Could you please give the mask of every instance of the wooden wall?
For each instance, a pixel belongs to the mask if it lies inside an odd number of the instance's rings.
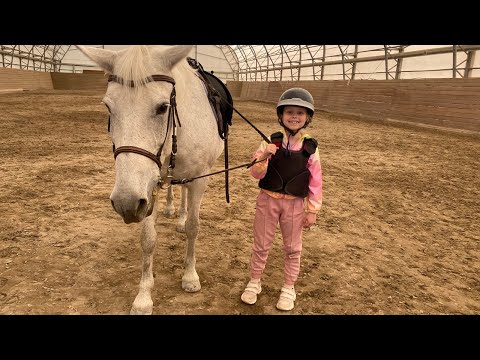
[[[30,90],[42,88],[47,89],[53,89],[52,80],[50,76],[50,73],[46,72],[35,71],[6,68],[0,67],[0,90]]]
[[[70,73],[51,73],[51,76],[54,89],[63,90],[101,90],[106,91],[107,85],[107,78],[103,72],[98,73],[97,72],[93,73],[76,73],[78,74]]]
[[[47,89],[72,90],[106,90],[107,84],[107,78],[103,72],[91,72],[82,74],[45,72],[6,68],[0,68],[0,90],[22,90]]]
[[[480,132],[480,78],[461,79],[383,80],[325,81],[242,82],[238,81],[227,81],[227,85],[233,97],[271,102],[276,103],[284,90],[296,86],[303,87],[313,94],[316,109],[337,113],[350,114],[380,119],[390,119]],[[67,90],[106,90],[107,78],[103,73],[95,72],[81,74],[63,73],[53,73],[5,68],[0,68],[0,90],[31,90],[41,88]]]
[[[231,92],[233,97],[273,102],[277,102],[282,92],[290,87],[298,86],[306,89],[312,93],[315,101],[315,107],[320,110],[337,113],[351,114],[380,119],[391,119],[458,129],[480,131],[480,78],[465,79],[396,80],[315,81],[283,82],[249,82],[227,81],[227,86]]]

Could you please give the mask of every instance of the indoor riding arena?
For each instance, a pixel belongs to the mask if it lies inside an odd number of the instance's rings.
[[[302,86],[313,94],[316,112],[307,130],[317,140],[323,172],[323,203],[315,225],[303,232],[303,248],[294,310],[284,313],[275,308],[283,281],[282,237],[278,229],[262,280],[262,291],[255,306],[242,303],[240,297],[248,281],[258,181],[251,176],[246,166],[229,171],[227,204],[225,173],[212,174],[200,208],[200,227],[196,244],[196,268],[203,288],[193,294],[182,290],[186,235],[176,231],[176,221],[163,215],[167,190],[159,189],[159,215],[155,226],[158,234],[153,263],[155,284],[152,290],[153,314],[214,315],[333,315],[480,314],[480,75],[475,55],[480,45],[434,47],[424,50],[379,45],[383,52],[362,54],[361,46],[337,46],[337,58],[327,45],[317,45],[314,69],[285,63],[270,69],[241,66],[247,45],[198,47],[196,54],[206,70],[215,68],[199,55],[211,48],[224,62],[238,60],[231,74],[222,68],[215,72],[231,92],[235,108],[228,138],[228,160],[230,168],[250,162],[263,137],[243,118],[247,119],[267,136],[279,130],[275,106],[284,89]],[[15,45],[2,45],[3,66],[0,62],[0,251],[0,314],[56,314],[60,315],[129,314],[143,273],[139,223],[126,224],[111,206],[110,197],[115,181],[115,163],[108,128],[108,112],[102,101],[108,84],[103,72],[84,62],[83,67],[66,58],[68,53],[78,54],[74,46],[64,45],[54,53],[64,55],[62,68],[43,57],[27,64]],[[407,72],[408,59],[423,59],[428,52],[448,59],[441,72]],[[222,153],[211,172],[226,169]],[[176,210],[180,205],[180,186],[174,185]],[[295,45],[302,54],[312,45]]]

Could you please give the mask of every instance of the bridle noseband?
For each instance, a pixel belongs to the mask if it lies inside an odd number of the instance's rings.
[[[175,80],[171,77],[164,75],[152,75],[142,80],[142,86],[150,82],[159,81],[163,81],[171,83],[173,87],[170,97],[170,105],[167,118],[167,126],[165,138],[156,155],[144,149],[134,146],[123,146],[116,148],[113,144],[114,160],[121,152],[129,152],[139,154],[149,158],[156,163],[160,172],[162,166],[160,158],[171,122],[172,130],[172,149],[170,159],[170,163],[167,172],[167,178],[172,178],[172,171],[175,166],[175,158],[177,150],[176,125],[177,121],[179,126],[181,126],[178,114],[176,101]],[[108,82],[112,81],[124,85],[131,87],[135,87],[133,80],[125,81],[121,78],[115,75],[108,75]],[[163,182],[160,175],[159,184],[162,188]],[[110,132],[110,118],[109,116],[108,129]]]

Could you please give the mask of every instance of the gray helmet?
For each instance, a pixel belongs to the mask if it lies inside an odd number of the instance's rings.
[[[277,113],[280,117],[283,111],[283,107],[288,105],[293,106],[298,106],[306,108],[310,116],[313,116],[314,110],[314,101],[312,95],[306,90],[302,88],[292,88],[287,90],[281,95],[277,104]]]

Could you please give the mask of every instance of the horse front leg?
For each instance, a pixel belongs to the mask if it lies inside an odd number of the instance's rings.
[[[141,243],[143,259],[142,274],[139,286],[139,291],[133,303],[130,314],[141,314],[148,315],[153,313],[153,302],[151,296],[151,291],[154,285],[153,269],[153,256],[156,243],[157,234],[155,228],[155,224],[157,217],[157,209],[158,199],[157,197],[152,214],[143,220],[141,231]]]
[[[195,268],[196,263],[195,252],[195,243],[198,234],[199,218],[199,212],[201,201],[205,191],[207,183],[207,179],[198,179],[188,187],[188,210],[185,225],[185,230],[187,238],[185,261],[185,271],[182,280],[182,288],[188,292],[196,292],[200,290],[201,286],[198,275]]]
[[[181,203],[179,211],[179,215],[177,224],[176,229],[177,232],[185,233],[185,224],[187,216],[187,187],[185,186],[181,186]]]

